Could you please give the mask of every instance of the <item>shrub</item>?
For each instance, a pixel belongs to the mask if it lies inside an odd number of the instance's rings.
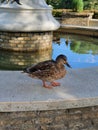
[[[78,12],[82,12],[83,10],[83,5],[84,7],[83,0],[72,0],[72,7],[74,11]]]
[[[61,9],[53,9],[53,10],[52,14],[53,12],[53,16],[58,17],[62,17],[63,10]]]
[[[93,18],[98,19],[98,10],[94,11],[94,15]]]

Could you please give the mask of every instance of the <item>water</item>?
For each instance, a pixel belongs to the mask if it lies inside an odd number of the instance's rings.
[[[54,41],[53,44],[53,53],[52,58],[55,59],[57,55],[61,54],[61,53],[67,56],[68,58],[69,63],[71,64],[72,68],[86,68],[96,66],[98,66],[98,38],[94,38],[82,36],[76,35],[61,35],[60,38],[61,39],[57,41],[59,42]]]
[[[76,35],[58,34],[54,34],[53,47],[53,49],[48,51],[43,51],[35,53],[30,53],[14,52],[0,51],[0,70],[21,70],[25,67],[31,64],[34,64],[45,60],[52,59],[50,58],[55,59],[59,54],[63,54],[67,56],[69,64],[71,65],[73,69],[80,68],[86,68],[96,66],[98,66],[98,38],[87,37],[83,36]]]

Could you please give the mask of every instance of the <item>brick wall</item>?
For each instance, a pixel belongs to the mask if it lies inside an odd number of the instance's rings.
[[[98,106],[94,107],[90,107],[84,108],[73,109],[61,110],[43,111],[27,112],[14,112],[4,113],[0,113],[0,130],[98,130]]]
[[[52,45],[52,32],[27,32],[29,33],[25,32],[6,32],[0,31],[0,48],[3,49],[7,50],[20,51],[37,51],[41,50],[50,49]]]

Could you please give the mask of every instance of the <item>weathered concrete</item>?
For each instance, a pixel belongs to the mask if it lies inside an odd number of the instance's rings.
[[[89,20],[92,19],[93,13],[85,13],[71,12],[63,12],[62,15],[62,17],[56,17],[57,20],[62,24],[71,25],[73,25],[76,26],[74,25],[78,26],[76,25],[81,26],[89,26]]]
[[[24,111],[43,110],[50,110],[61,109],[76,108],[83,107],[94,106],[98,105],[98,67],[92,67],[94,68],[81,69],[77,69],[73,70],[73,69],[68,70],[66,77],[60,80],[61,84],[61,86],[60,87],[56,87],[52,89],[47,89],[42,87],[41,81],[39,80],[32,79],[25,74],[24,74],[19,71],[0,71],[0,112],[19,111]]]
[[[77,34],[89,36],[98,37],[98,27],[94,27],[82,26],[69,25],[61,24],[61,28],[57,30],[57,32],[61,32],[73,34]]]
[[[94,27],[98,27],[98,19],[90,19],[89,22],[89,26]]]

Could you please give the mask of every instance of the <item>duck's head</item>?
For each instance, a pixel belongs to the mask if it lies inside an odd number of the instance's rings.
[[[67,61],[67,57],[66,56],[61,54],[62,55],[57,56],[56,61],[57,63],[62,64],[66,64],[70,69],[71,67]]]

